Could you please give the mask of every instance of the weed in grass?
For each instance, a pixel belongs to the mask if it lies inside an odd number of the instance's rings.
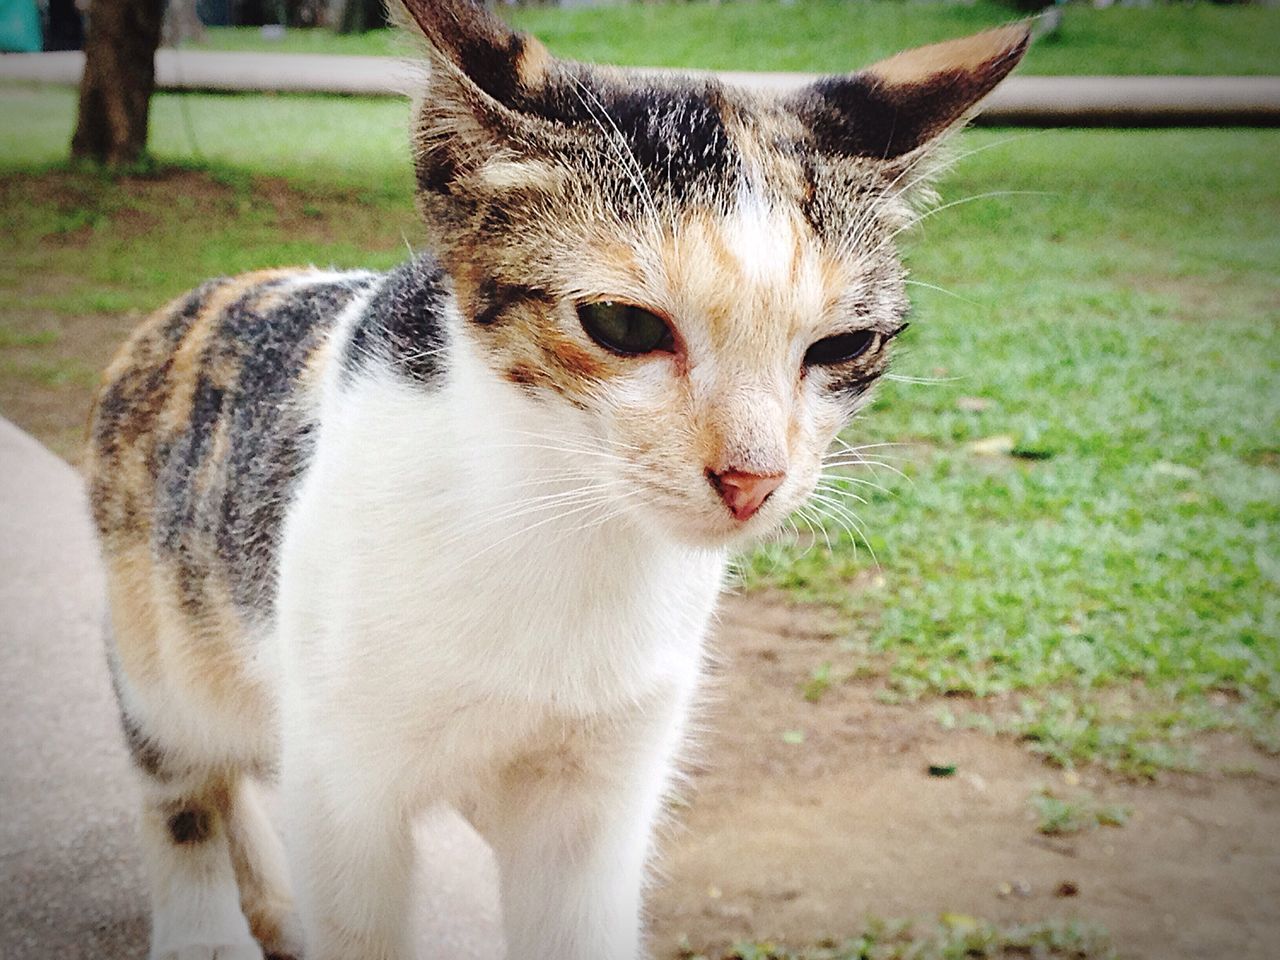
[[[729,952],[709,955],[686,950],[680,954],[681,960],[1014,960],[1112,960],[1116,956],[1105,933],[1096,928],[1072,922],[1053,922],[1027,925],[999,926],[964,915],[946,914],[928,929],[918,932],[916,923],[871,921],[862,935],[840,943],[829,941],[810,947],[792,949],[769,943],[744,943],[735,945]]]
[[[831,664],[827,662],[815,668],[807,682],[803,685],[802,692],[803,697],[807,702],[816,703],[821,700],[832,684]]]
[[[0,357],[0,377],[29,380],[45,387],[53,388],[78,387],[84,389],[92,388],[98,381],[98,371],[74,361],[63,362],[39,360],[18,361]]]
[[[49,346],[57,343],[60,334],[54,330],[45,330],[25,331],[17,330],[5,325],[0,325],[0,348],[30,347]]]
[[[1117,827],[1124,826],[1132,815],[1132,808],[1122,804],[1100,804],[1087,795],[1082,794],[1071,797],[1062,797],[1047,789],[1042,789],[1031,797],[1030,804],[1036,816],[1038,832],[1050,836],[1063,836],[1091,830],[1101,826]]]

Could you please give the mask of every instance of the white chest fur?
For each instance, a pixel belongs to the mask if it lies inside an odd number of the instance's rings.
[[[600,462],[563,414],[494,381],[464,356],[451,357],[445,381],[433,393],[386,379],[369,379],[326,400],[316,460],[287,523],[279,610],[287,642],[286,661],[309,693],[345,701],[344,710],[375,706],[395,725],[436,724],[441,713],[484,702],[509,710],[549,708],[568,716],[592,716],[622,710],[664,688],[691,688],[700,666],[702,637],[721,583],[724,554],[677,545],[645,531],[624,491],[593,479]]]

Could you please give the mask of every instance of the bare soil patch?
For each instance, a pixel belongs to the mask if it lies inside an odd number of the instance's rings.
[[[20,236],[0,238],[0,252],[22,253],[30,268],[10,271],[0,305],[0,412],[74,464],[79,461],[89,409],[101,372],[118,346],[148,311],[208,278],[198,256],[205,245],[244,245],[263,249],[263,261],[254,266],[328,264],[331,249],[348,258],[351,250],[399,250],[409,237],[420,239],[410,210],[395,217],[351,191],[303,191],[276,177],[231,183],[201,171],[167,168],[146,175],[106,180],[84,173],[17,174],[0,178],[0,211],[23,225]],[[120,273],[133,258],[169,258],[172,278],[142,293]],[[126,302],[131,308],[44,309],[39,304],[61,299],[92,304],[96,295],[105,303]],[[21,213],[41,211],[34,219]]]
[[[665,846],[666,878],[651,904],[660,956],[675,956],[681,939],[708,953],[742,940],[767,939],[797,947],[856,934],[866,918],[934,917],[952,911],[1006,924],[1070,918],[1107,928],[1120,955],[1137,960],[1270,960],[1280,940],[1280,762],[1225,736],[1214,741],[1205,773],[1168,775],[1153,783],[1127,782],[1092,770],[1073,775],[1047,766],[1019,744],[971,731],[944,731],[929,704],[887,705],[875,700],[875,680],[835,684],[814,704],[800,694],[815,667],[840,657],[833,629],[821,616],[771,597],[729,598],[717,643],[722,659],[705,723],[709,730],[678,825]],[[1133,809],[1128,824],[1060,836],[1042,835],[1029,799],[1045,786],[1066,797],[1080,794]],[[928,766],[956,767],[951,776],[930,776]]]
[[[138,311],[115,315],[57,316],[32,312],[14,319],[19,329],[56,335],[52,342],[6,348],[4,376],[0,376],[0,412],[76,466],[80,461],[92,401],[102,371],[120,344],[144,315]]]

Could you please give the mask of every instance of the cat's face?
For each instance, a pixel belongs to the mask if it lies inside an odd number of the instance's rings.
[[[817,482],[823,453],[886,367],[889,342],[903,326],[908,301],[893,236],[908,222],[932,143],[1016,64],[1026,46],[1026,30],[1019,26],[901,55],[859,74],[826,80],[786,99],[767,99],[705,79],[644,77],[554,60],[535,39],[511,33],[465,0],[408,0],[407,5],[432,44],[431,75],[415,129],[419,200],[439,253],[454,277],[470,343],[493,370],[536,403],[562,406],[566,422],[583,423],[600,445],[599,467],[620,491],[684,540],[717,545],[771,530],[808,497]]]

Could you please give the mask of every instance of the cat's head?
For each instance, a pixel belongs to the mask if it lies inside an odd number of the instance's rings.
[[[413,134],[418,196],[433,246],[454,278],[470,341],[496,374],[537,403],[559,405],[568,422],[585,423],[608,455],[601,462],[630,496],[651,506],[668,529],[699,543],[724,543],[771,530],[811,494],[824,452],[886,367],[889,344],[905,323],[904,273],[894,243],[928,178],[932,149],[1021,59],[1029,39],[1022,24],[900,54],[857,73],[826,78],[798,92],[771,97],[726,86],[716,79],[625,71],[555,59],[535,38],[513,32],[468,0],[403,0],[428,42],[430,74],[417,109]]]

